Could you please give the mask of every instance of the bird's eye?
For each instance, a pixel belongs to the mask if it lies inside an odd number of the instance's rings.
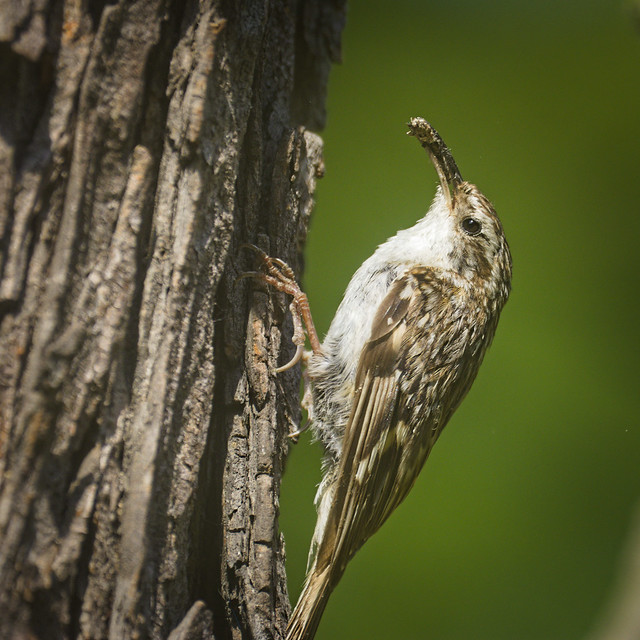
[[[474,218],[470,217],[464,218],[461,224],[463,231],[469,235],[474,236],[479,234],[482,230],[482,226],[480,222]]]

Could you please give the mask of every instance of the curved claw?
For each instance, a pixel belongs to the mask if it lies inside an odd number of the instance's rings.
[[[288,433],[287,436],[289,438],[295,442],[299,436],[303,433],[308,429],[310,424],[308,420],[304,426],[300,428],[295,431]]]
[[[274,369],[275,373],[281,373],[288,370],[292,368],[299,363],[302,358],[304,347],[301,343],[300,345],[297,345],[296,353],[295,353],[293,358],[289,362],[282,366]]]
[[[247,272],[243,272],[237,276],[236,277],[233,284],[235,285],[237,282],[243,279],[251,278],[255,278],[262,279],[260,278],[264,275],[260,272],[256,271],[245,271]]]
[[[292,341],[296,346],[296,352],[291,361],[282,366],[275,369],[275,373],[280,373],[290,369],[300,362],[304,354],[305,334],[303,325],[306,325],[307,333],[312,350],[316,354],[321,353],[321,345],[312,318],[307,297],[296,281],[295,274],[289,265],[281,259],[268,256],[262,249],[252,244],[242,244],[240,248],[252,250],[257,253],[261,260],[258,270],[244,272],[237,277],[236,281],[248,278],[254,278],[292,297],[290,308],[294,329]]]
[[[256,245],[251,243],[242,243],[239,248],[242,249],[249,249],[255,251],[260,254],[264,256],[268,255],[261,249]]]

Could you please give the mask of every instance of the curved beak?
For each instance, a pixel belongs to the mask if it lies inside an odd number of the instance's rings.
[[[450,210],[453,211],[456,197],[459,188],[463,181],[456,163],[450,151],[436,130],[424,119],[420,117],[413,117],[407,125],[410,130],[406,133],[415,137],[427,151],[438,174],[441,186]]]

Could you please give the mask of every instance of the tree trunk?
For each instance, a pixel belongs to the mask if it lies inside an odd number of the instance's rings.
[[[292,353],[287,300],[238,275],[253,267],[254,255],[241,247],[249,241],[299,267],[316,181],[322,170],[320,138],[304,129],[322,127],[329,63],[338,59],[345,0],[281,0],[66,2],[0,0],[0,633],[1,638],[277,638],[283,635],[289,608],[285,579],[283,542],[278,527],[278,497],[289,429],[298,422],[299,371],[274,376],[273,369]]]

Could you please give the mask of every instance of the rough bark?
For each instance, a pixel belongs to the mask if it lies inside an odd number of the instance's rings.
[[[278,496],[290,425],[298,422],[298,371],[275,376],[272,369],[291,353],[286,299],[238,275],[252,266],[253,255],[241,246],[250,241],[299,267],[317,178],[322,170],[320,138],[305,129],[323,126],[326,82],[331,61],[338,59],[344,0],[180,1],[62,2],[0,0],[0,637],[75,638],[281,638],[289,609],[285,580],[283,540],[278,528]]]

